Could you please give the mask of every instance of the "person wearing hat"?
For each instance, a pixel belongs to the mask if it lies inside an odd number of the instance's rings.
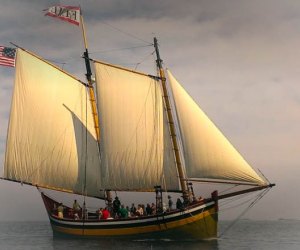
[[[173,203],[172,199],[170,195],[168,195],[168,202],[169,210],[170,212],[173,208]]]

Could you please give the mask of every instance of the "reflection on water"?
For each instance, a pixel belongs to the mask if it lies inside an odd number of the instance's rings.
[[[300,250],[300,221],[240,221],[220,238],[212,240],[202,241],[188,241],[181,239],[179,234],[176,240],[165,239],[161,240],[153,239],[121,239],[117,238],[97,239],[61,238],[53,237],[51,227],[49,222],[0,222],[0,250],[64,250],[73,249],[80,250],[85,249],[92,250],[96,249],[149,250],[157,250],[164,249],[175,250],[179,249],[190,250],[196,249],[207,250],[215,250],[220,249],[224,250],[241,249],[257,249],[272,250],[276,249],[295,250]],[[219,231],[221,232],[230,225],[230,222],[225,222],[221,221]]]
[[[140,240],[112,239],[103,239],[99,240],[93,239],[76,239],[78,240],[70,239],[65,239],[53,238],[53,250],[77,249],[79,245],[83,249],[91,249],[89,250],[98,249],[116,249],[128,250],[126,249],[135,250],[155,250],[170,249],[175,250],[180,249],[195,250],[193,249],[213,250],[218,249],[218,240],[200,241],[191,241],[175,240],[165,239],[161,240],[153,239]]]

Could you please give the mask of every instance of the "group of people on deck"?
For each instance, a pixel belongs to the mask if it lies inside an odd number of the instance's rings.
[[[184,204],[179,197],[178,199],[177,197],[176,206],[174,209],[173,202],[171,196],[168,196],[168,206],[167,208],[164,204],[161,208],[154,203],[149,203],[145,206],[144,204],[139,204],[138,203],[137,208],[133,202],[131,206],[131,207],[126,206],[126,207],[122,204],[121,203],[118,197],[116,196],[112,204],[112,206],[108,206],[104,208],[100,208],[98,211],[98,218],[101,219],[111,219],[124,218],[135,217],[155,215],[155,214],[163,212],[169,212],[175,209],[180,210],[184,209],[185,205]]]
[[[101,219],[107,219],[126,218],[131,217],[146,216],[150,215],[155,214],[156,208],[156,206],[153,202],[150,206],[149,202],[146,207],[142,204],[138,204],[137,208],[133,202],[131,206],[131,207],[126,206],[120,202],[119,198],[116,196],[112,204],[112,206],[108,206],[104,208],[100,208],[97,212],[98,212],[98,218]]]
[[[77,201],[78,200],[74,200],[73,207],[72,209],[68,211],[68,217],[71,217],[75,219],[76,220],[80,219],[84,213],[85,209],[83,211],[82,209]],[[57,213],[57,216],[60,218],[64,218],[64,215],[66,211],[66,207],[61,203],[58,204],[58,206],[54,203],[53,213]]]
[[[124,206],[119,199],[117,195],[112,203],[103,208],[102,207],[97,210],[96,213],[99,220],[118,219],[133,217],[148,216],[158,214],[165,212],[169,212],[175,209],[177,210],[181,210],[185,208],[185,204],[181,200],[180,198],[177,198],[176,205],[174,208],[173,200],[169,194],[168,199],[168,207],[165,206],[165,204],[157,205],[154,203],[149,203],[146,205],[140,204],[136,207],[134,203],[130,206],[132,207]],[[77,200],[74,200],[73,206],[70,210],[67,217],[77,220],[81,218],[88,218],[87,210],[84,204],[83,208],[78,204]],[[58,207],[54,209],[57,211],[57,215],[60,219],[64,217],[64,211],[65,207],[60,203]]]

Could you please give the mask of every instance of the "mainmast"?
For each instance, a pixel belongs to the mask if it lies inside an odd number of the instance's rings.
[[[167,114],[167,117],[171,136],[173,148],[175,156],[176,164],[179,176],[179,178],[184,200],[187,201],[189,198],[189,193],[185,179],[186,179],[183,170],[182,161],[180,155],[178,140],[177,138],[175,125],[170,103],[166,82],[165,74],[162,65],[162,61],[160,57],[158,46],[157,39],[158,38],[154,37],[154,45],[157,58],[156,63],[157,63],[157,67],[159,71],[162,87],[163,93],[163,97]]]

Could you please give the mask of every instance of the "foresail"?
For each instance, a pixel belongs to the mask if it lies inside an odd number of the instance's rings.
[[[169,174],[173,174],[175,169],[174,160],[164,156],[164,153],[168,151],[165,147],[164,142],[164,122],[162,96],[161,90],[158,81],[154,78],[141,73],[135,72],[111,65],[95,61],[94,64],[96,77],[98,106],[100,121],[99,121],[101,133],[100,143],[101,153],[101,174],[104,187],[113,190],[138,190],[142,191],[153,190],[154,186],[162,184],[162,179],[165,178],[169,189],[174,189],[178,190],[178,179],[170,181]],[[169,169],[174,167],[173,171]]]
[[[85,86],[77,80],[49,63],[42,60],[28,52],[18,49],[16,67],[15,82],[8,133],[4,172],[5,178],[40,186],[77,193],[85,193],[90,196],[100,196],[100,169],[99,156],[90,105]],[[86,192],[83,191],[86,182]],[[88,147],[86,151],[86,142]]]
[[[169,79],[173,95],[176,109],[183,147],[183,151],[185,162],[186,171],[189,178],[204,178],[222,180],[226,180],[252,183],[260,185],[265,183],[236,150],[219,130],[210,120],[183,88],[172,75],[168,70],[168,79]]]

